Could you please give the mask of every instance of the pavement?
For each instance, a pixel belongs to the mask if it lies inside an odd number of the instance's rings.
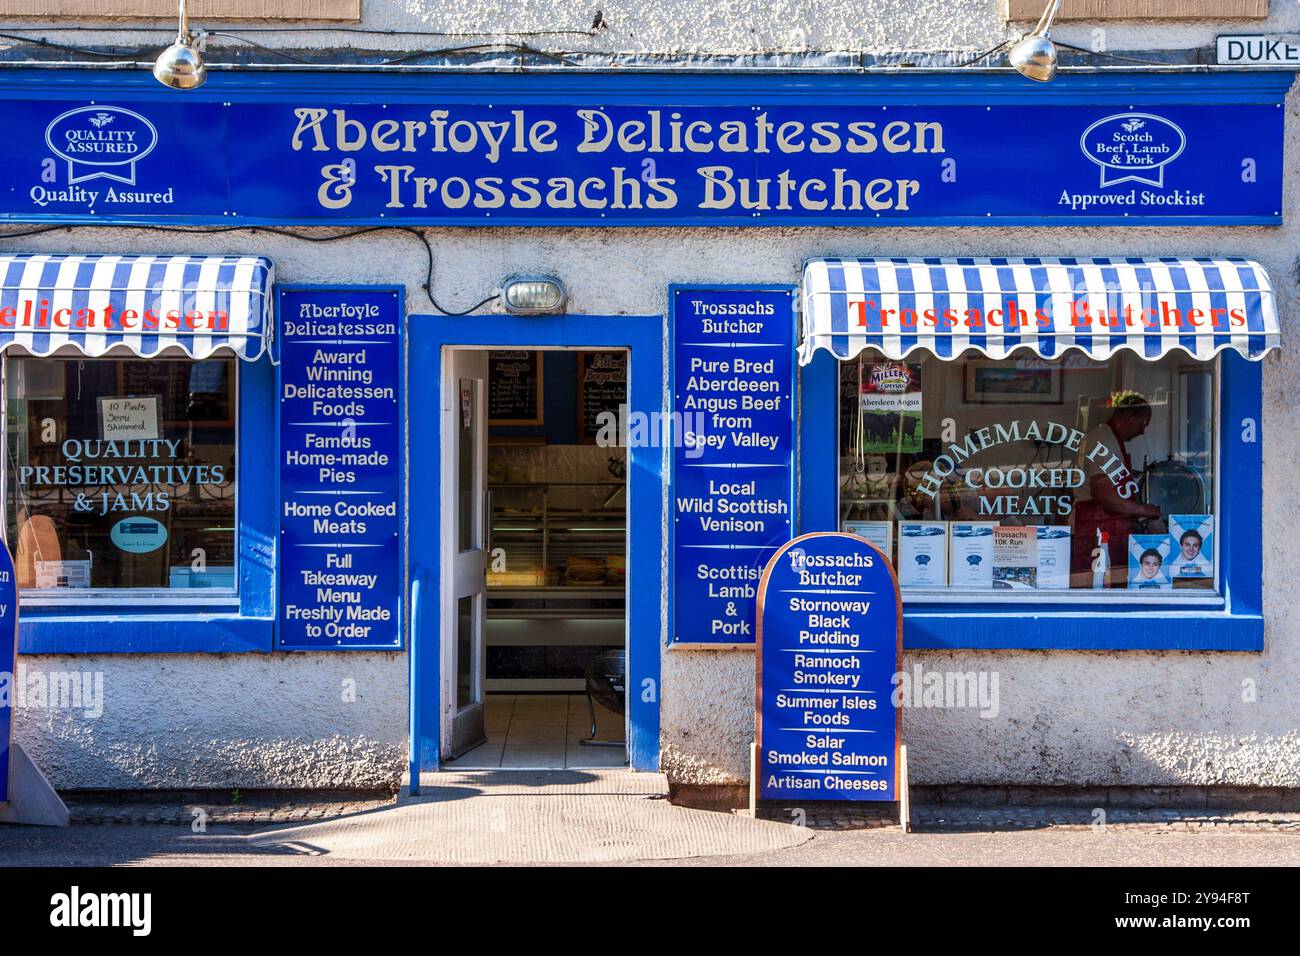
[[[1300,865],[1300,814],[1176,809],[1099,811],[1076,807],[919,806],[913,810],[913,833],[904,834],[892,819],[860,806],[769,807],[755,819],[744,813],[693,809],[670,804],[663,776],[612,770],[442,773],[424,778],[421,795],[383,799],[354,796],[259,798],[206,805],[157,797],[137,801],[71,800],[74,825],[61,829],[0,826],[0,865],[95,865],[271,866],[528,864],[719,865],[1018,865],[1167,866]]]

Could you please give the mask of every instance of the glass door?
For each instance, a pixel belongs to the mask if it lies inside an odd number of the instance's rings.
[[[486,661],[485,636],[487,555],[490,548],[487,529],[486,474],[486,430],[487,352],[482,350],[447,349],[443,384],[444,446],[442,450],[444,499],[443,530],[444,568],[442,630],[443,663],[442,704],[443,716],[442,757],[450,760],[485,741],[483,694]]]

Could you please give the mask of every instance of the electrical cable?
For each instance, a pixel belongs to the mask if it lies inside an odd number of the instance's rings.
[[[1133,57],[1085,48],[1062,42],[1057,40],[1051,41],[1059,47],[1094,56],[1132,63],[1151,66],[1169,66],[1169,63],[1158,61]]]
[[[136,58],[144,55],[142,51],[110,50],[97,50],[72,46],[41,38],[23,36],[6,32],[0,32],[0,38],[33,45],[81,55],[120,59],[130,58],[130,62],[136,62]]]
[[[437,37],[497,37],[594,36],[599,30],[581,30],[476,32],[390,31],[355,28],[285,28],[255,29],[250,33],[351,33],[362,35]],[[433,50],[407,52],[382,60],[380,65],[394,65],[425,56],[445,55],[452,56],[499,50],[542,57],[567,65],[572,63],[562,55],[521,44],[498,42],[447,47]],[[0,38],[80,55],[133,63],[150,59],[151,50],[93,49],[66,44],[45,38],[0,32]],[[228,31],[199,31],[210,37],[216,36],[238,41],[266,53],[303,65],[329,66],[327,62],[303,57],[289,51],[267,46],[242,34]],[[1170,66],[1166,62],[1089,49],[1057,40],[1052,40],[1057,47],[1096,57],[1145,66]],[[963,69],[977,64],[1016,41],[1008,39],[969,59],[952,64],[951,69]],[[42,28],[50,32],[63,31],[99,33],[120,31],[79,26]]]
[[[38,235],[62,229],[70,229],[71,227],[61,224],[56,225],[38,226],[24,232],[0,234],[0,239],[20,238]]]
[[[457,55],[498,50],[539,56],[567,65],[571,62],[562,56],[521,44],[502,42],[498,43],[472,44],[428,50],[411,51],[381,60],[379,65],[391,65],[401,63],[418,57],[442,55]],[[208,31],[205,35],[229,38],[246,44],[269,55],[283,58],[305,65],[319,65],[319,61],[303,57],[288,51],[267,46],[238,34],[222,31]]]
[[[461,45],[421,51],[412,51],[382,60],[379,65],[393,65],[418,57],[443,55],[458,56],[497,50],[513,53],[537,56],[567,65],[572,62],[559,54],[522,44],[499,43]],[[141,48],[133,50],[115,49],[98,50],[70,45],[40,37],[33,37],[0,31],[0,38],[72,54],[95,57],[116,62],[137,63],[152,60],[155,50]],[[201,35],[208,37],[222,37],[244,43],[269,55],[307,66],[331,66],[332,62],[304,57],[290,51],[267,46],[244,36],[226,31],[201,31]],[[212,61],[210,65],[230,65]]]
[[[508,52],[529,54],[552,60],[563,65],[572,65],[570,61],[562,55],[541,50],[521,44],[497,43],[460,46],[427,51],[412,51],[382,60],[380,65],[395,65],[425,56],[440,55],[452,55],[499,50]]]
[[[205,31],[206,37],[224,37],[236,40],[273,56],[281,57],[305,65],[313,65],[314,61],[296,55],[288,51],[272,48],[257,42],[235,34],[218,31]]]
[[[309,234],[283,227],[255,226],[188,227],[147,224],[114,224],[113,228],[134,229],[165,233],[195,235],[214,235],[245,231],[254,234],[261,232],[293,238],[312,243],[326,243],[361,237],[368,234],[401,232],[418,239],[426,255],[425,277],[421,286],[433,308],[442,315],[450,317],[464,317],[501,297],[499,293],[493,293],[464,310],[447,309],[438,302],[433,293],[434,263],[433,249],[425,234],[417,228],[408,226],[368,226],[324,236]],[[17,233],[0,233],[0,241],[42,234],[61,229],[71,232],[76,226],[62,224],[41,227]]]
[[[969,60],[954,64],[952,68],[962,68],[967,67],[979,62],[984,59],[1001,50],[1013,42],[1011,39],[1007,39]]]
[[[325,25],[321,27],[249,27],[246,32],[258,34],[277,33],[305,33],[309,34],[338,33],[395,37],[400,36],[431,37],[494,37],[509,36],[532,37],[563,36],[594,36],[600,29],[571,29],[516,31],[509,30],[491,31],[423,31],[389,30]],[[131,28],[119,25],[107,25],[100,27],[77,26],[50,26],[40,28],[46,32],[110,33],[130,32],[134,33],[155,32],[171,35],[175,33],[175,28]]]
[[[1170,66],[1164,62],[1133,57],[1085,48],[1053,39],[1052,43],[1058,47],[1079,53],[1131,63],[1150,66]],[[971,66],[998,52],[1015,41],[1008,39],[971,59],[951,65],[953,69],[957,69]]]

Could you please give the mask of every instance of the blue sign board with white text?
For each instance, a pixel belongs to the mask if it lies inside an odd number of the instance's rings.
[[[355,74],[278,75],[273,88],[238,74],[218,74],[182,97],[138,79],[19,73],[0,84],[0,218],[28,221],[572,226],[1007,224],[1268,224],[1282,221],[1284,98],[1289,75],[1061,76],[1046,89],[1017,77],[947,77],[531,75],[525,78],[477,75],[363,76]]]
[[[803,535],[782,547],[766,566],[759,593],[756,723],[760,799],[898,801],[901,712],[893,700],[894,677],[900,667],[902,611],[896,576],[883,552],[865,540],[849,534],[832,532]]]
[[[16,661],[18,621],[18,599],[16,575],[12,556],[7,546],[0,546],[0,803],[9,800],[9,786],[12,762],[13,709],[18,695]]]
[[[287,649],[394,649],[403,646],[399,602],[403,592],[402,501],[403,442],[402,379],[402,291],[391,287],[279,287],[278,292],[280,371],[280,570],[278,646]]]
[[[794,382],[794,288],[679,287],[672,289],[672,418],[675,430],[671,492],[672,508],[674,643],[752,644],[758,580],[769,554],[793,534]]]

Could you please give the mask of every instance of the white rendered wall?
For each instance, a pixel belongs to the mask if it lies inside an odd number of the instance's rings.
[[[264,46],[326,49],[343,45],[367,49],[426,49],[513,37],[546,49],[612,53],[697,54],[826,51],[854,51],[878,54],[900,51],[981,51],[1024,32],[1030,24],[1004,22],[1000,0],[587,0],[517,0],[489,3],[460,0],[362,0],[362,20],[344,25],[374,30],[432,31],[448,35],[413,43],[410,37],[351,36],[316,22],[313,33],[259,33],[257,27],[283,25],[244,21],[220,22],[204,17],[202,1],[189,3],[193,26],[248,34]],[[1179,49],[1209,46],[1220,33],[1300,33],[1300,5],[1293,0],[1272,0],[1268,19],[1148,21],[1128,20],[1104,22],[1104,42],[1108,50]],[[159,40],[165,47],[175,21],[138,21],[116,24],[76,18],[76,24],[95,27],[95,32],[77,32],[74,45],[105,41],[131,44]],[[1098,24],[1067,20],[1053,30],[1054,38],[1092,49]],[[6,31],[39,37],[43,26],[67,26],[69,21],[20,20],[6,25]],[[523,36],[536,31],[588,30],[598,10],[607,26],[592,36]],[[217,51],[240,49],[239,41],[214,36],[210,42]]]

